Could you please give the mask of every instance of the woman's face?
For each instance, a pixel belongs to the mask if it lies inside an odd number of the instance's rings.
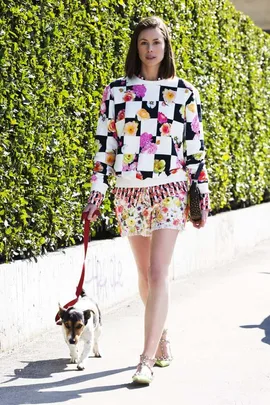
[[[144,30],[139,34],[137,48],[138,46],[138,51],[139,57],[143,65],[149,68],[150,67],[159,66],[164,58],[165,47],[165,43],[163,35],[159,28],[150,28]]]

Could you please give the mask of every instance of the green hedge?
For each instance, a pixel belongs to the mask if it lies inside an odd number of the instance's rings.
[[[197,0],[140,1],[130,0],[62,0],[39,1],[29,0],[0,1],[0,69],[0,106],[0,257],[2,261],[31,257],[81,241],[82,229],[80,215],[89,191],[89,182],[95,148],[93,139],[102,91],[111,80],[122,75],[125,57],[130,38],[130,30],[141,17],[153,14],[160,15],[170,26],[177,63],[178,74],[196,85],[200,90],[203,107],[206,144],[208,149],[207,162],[211,184],[213,213],[240,206],[260,203],[269,189],[269,173],[270,105],[269,101],[270,89],[270,38],[252,23],[249,18],[236,11],[229,1]],[[103,220],[115,232],[115,221],[109,195],[103,206]]]

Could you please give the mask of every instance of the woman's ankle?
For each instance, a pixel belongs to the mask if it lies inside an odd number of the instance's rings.
[[[150,366],[152,368],[155,363],[156,359],[154,356],[148,356],[147,354],[143,353],[140,356],[140,363],[143,364]]]

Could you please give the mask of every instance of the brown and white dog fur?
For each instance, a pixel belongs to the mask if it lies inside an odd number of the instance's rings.
[[[101,315],[100,310],[97,304],[85,294],[84,290],[83,290],[79,299],[75,305],[66,309],[59,305],[59,315],[61,319],[64,338],[70,350],[71,363],[77,363],[78,370],[82,370],[85,368],[84,364],[92,349],[95,357],[101,357],[99,350],[98,342],[101,331]],[[78,345],[79,341],[83,341],[83,349],[79,355]]]

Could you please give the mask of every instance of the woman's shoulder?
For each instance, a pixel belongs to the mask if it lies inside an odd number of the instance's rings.
[[[180,87],[190,90],[192,92],[196,92],[197,90],[195,86],[191,83],[185,79],[183,78],[177,77],[178,81],[178,87]]]
[[[110,87],[112,89],[115,87],[121,87],[126,86],[126,84],[127,78],[125,77],[121,77],[114,79],[109,83],[107,87]]]

